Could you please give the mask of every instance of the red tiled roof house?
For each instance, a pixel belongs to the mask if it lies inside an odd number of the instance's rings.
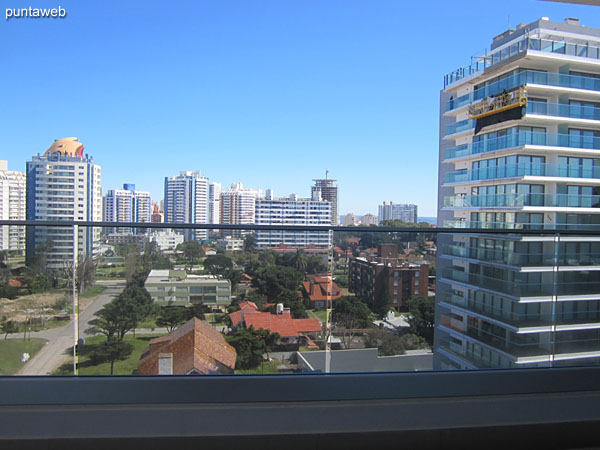
[[[138,373],[144,375],[170,374],[181,375],[194,374],[198,375],[233,374],[237,355],[236,350],[228,344],[222,334],[195,317],[172,332],[169,335],[150,340],[149,351],[142,356],[138,364]]]

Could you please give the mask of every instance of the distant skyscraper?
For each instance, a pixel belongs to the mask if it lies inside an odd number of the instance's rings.
[[[286,198],[264,198],[256,200],[256,225],[311,225],[326,226],[331,223],[331,202],[299,198],[294,193]],[[297,248],[306,248],[312,245],[319,247],[328,247],[330,243],[329,231],[307,231],[257,230],[255,244],[257,248],[265,248],[276,247],[282,244],[288,247]]]
[[[379,212],[378,214],[379,224],[385,220],[396,220],[408,223],[416,223],[418,219],[417,212],[417,205],[411,204],[395,204],[391,201],[389,205],[384,202],[379,207]]]
[[[149,192],[135,190],[135,184],[124,184],[123,189],[109,190],[103,198],[103,221],[110,222],[140,222],[138,223],[150,222],[151,216],[151,198]],[[118,229],[115,231],[133,231],[129,229]],[[111,233],[115,229],[106,229]],[[136,229],[139,233],[142,229]]]
[[[200,171],[182,171],[179,175],[165,178],[164,204],[165,222],[170,223],[209,224],[209,181],[207,177],[202,177]],[[186,240],[194,239],[199,240],[203,240],[207,239],[207,229],[201,229],[199,230],[186,230],[184,233]]]
[[[366,214],[361,217],[361,224],[364,225],[368,226],[373,225],[377,225],[378,223],[378,217],[372,214]]]
[[[352,213],[347,213],[343,218],[342,225],[345,226],[353,226],[358,225],[359,220],[357,216],[356,216]]]
[[[335,226],[339,225],[338,202],[338,186],[333,184],[336,180],[326,178],[324,179],[314,179],[315,184],[312,186],[311,191],[313,199],[315,198],[315,194],[318,194],[322,200],[328,201],[332,203],[332,220],[331,224]]]
[[[162,223],[164,220],[164,211],[160,211],[157,203],[153,201],[153,209],[151,217],[151,222],[154,223]]]
[[[3,220],[26,220],[26,177],[24,172],[8,171],[8,162],[5,160],[0,160],[0,218]],[[21,253],[25,251],[25,227],[11,226],[2,226],[0,229],[0,250],[4,250],[15,251]]]
[[[209,182],[209,223],[214,224],[220,223],[221,201],[221,194],[222,188],[220,183],[213,182]]]
[[[244,188],[242,183],[233,183],[229,189],[224,190],[221,194],[221,216],[220,223],[225,224],[234,224],[238,225],[251,224],[255,224],[255,216],[256,200],[262,196],[262,191],[259,189]],[[233,231],[229,234],[236,236],[246,233]]]
[[[84,146],[75,138],[64,138],[55,141],[43,155],[34,156],[26,163],[27,183],[26,201],[27,205],[26,216],[28,220],[45,221],[102,221],[102,211],[101,167],[93,163],[93,157],[83,154]],[[65,268],[65,261],[73,261],[73,229],[68,227],[28,227],[26,234],[26,257],[28,265],[43,247],[47,267],[53,269]],[[100,240],[100,228],[80,227],[78,239],[78,254],[92,257],[96,256]]]

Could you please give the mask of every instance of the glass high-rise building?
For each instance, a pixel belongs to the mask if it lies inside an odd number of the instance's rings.
[[[578,235],[517,235],[510,230],[565,229],[587,229],[600,227],[600,30],[581,26],[576,18],[554,23],[545,18],[527,25],[522,24],[495,37],[487,55],[472,60],[472,64],[446,76],[441,96],[438,210],[438,226],[444,227],[506,230],[500,234],[467,233],[440,236],[438,243],[435,345],[435,369],[524,367],[600,364],[600,239]]]

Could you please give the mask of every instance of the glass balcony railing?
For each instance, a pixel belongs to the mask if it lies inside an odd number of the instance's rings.
[[[460,121],[446,126],[445,136],[448,136],[454,134],[471,129],[475,127],[475,120],[465,119],[467,120]]]
[[[501,250],[467,247],[451,244],[447,244],[442,247],[442,254],[491,263],[507,265],[517,267],[566,266],[585,266],[600,265],[600,253],[566,252],[560,249],[557,256],[547,253],[524,253],[511,250]]]
[[[523,282],[512,280],[507,280],[471,273],[463,272],[452,268],[448,268],[443,271],[443,277],[451,281],[461,282],[476,287],[486,289],[515,297],[533,297],[559,295],[579,295],[592,294],[600,291],[600,281],[590,281],[572,282],[560,281],[556,286],[550,285],[541,281],[537,282]]]
[[[492,66],[525,51],[537,51],[560,54],[592,59],[596,60],[600,58],[600,48],[596,46],[580,43],[574,43],[545,39],[538,39],[526,37],[511,45],[488,55],[476,58],[472,64],[458,69],[448,74],[444,78],[444,88],[451,84],[464,78],[480,72],[487,68]]]
[[[463,317],[463,325],[488,318],[519,328],[546,322],[592,328],[600,306],[566,308],[532,313],[519,307],[509,311],[490,309],[481,300],[471,301],[472,291],[514,298],[560,295],[600,295],[600,283],[588,266],[600,263],[594,252],[563,252],[562,246],[553,260],[552,244],[560,245],[561,233],[576,235],[581,243],[592,239],[578,231],[527,230],[527,236],[553,236],[554,241],[545,240],[544,254],[488,251],[440,242],[441,254],[462,257],[480,267],[492,262],[512,267],[486,267],[515,275],[482,276],[447,267],[453,258],[436,258],[437,242],[462,231],[443,228],[411,228],[306,226],[202,225],[70,222],[4,222],[0,225],[16,227],[27,240],[27,252],[8,252],[0,288],[1,325],[7,342],[18,346],[18,360],[0,353],[1,374],[109,375],[178,374],[181,369],[176,338],[193,329],[227,346],[228,352],[211,357],[225,359],[213,373],[200,362],[185,373],[237,374],[366,372],[432,370],[434,365],[433,343],[438,324],[420,327],[412,319],[418,308],[434,312],[435,281],[428,273],[439,263],[440,301]],[[519,267],[560,267],[564,264],[577,274],[577,283],[560,278],[553,282],[524,282]],[[466,289],[462,297],[445,291],[449,281]],[[349,304],[363,316],[349,318],[340,312]],[[530,354],[550,354],[543,345],[535,344]],[[482,229],[480,233],[498,237],[498,231]],[[254,357],[243,352],[255,345]],[[64,353],[73,359],[64,365]],[[588,342],[576,336],[569,341]],[[230,245],[234,240],[239,244],[234,251]],[[600,233],[595,226],[589,236]],[[47,353],[58,345],[61,351]],[[465,345],[454,343],[455,350]],[[479,341],[490,344],[485,336]]]
[[[526,222],[509,222],[503,221],[499,222],[466,220],[457,219],[453,220],[445,220],[443,224],[445,228],[458,229],[497,230],[578,230],[584,232],[586,231],[593,232],[600,227],[600,223],[548,223]]]
[[[584,178],[600,178],[600,166],[591,166],[577,165],[569,166],[559,165],[552,163],[520,163],[508,165],[488,167],[469,170],[463,170],[446,173],[444,179],[444,183],[456,183],[496,179],[521,177],[526,176],[549,177]]]
[[[600,149],[600,138],[592,136],[578,136],[574,135],[524,131],[518,131],[520,132],[496,138],[470,144],[465,144],[446,150],[445,155],[445,159],[450,159],[490,152],[527,145],[546,146],[589,149]]]
[[[453,208],[493,208],[500,207],[515,208],[527,206],[591,208],[600,208],[600,195],[594,195],[545,194],[537,193],[532,194],[518,193],[512,193],[510,194],[476,195],[468,196],[450,196],[444,197],[444,207]]]
[[[596,120],[600,120],[600,108],[589,104],[573,104],[551,103],[536,101],[529,101],[525,108],[526,114],[530,114],[577,119]]]
[[[508,90],[528,84],[533,84],[547,86],[551,86],[580,89],[594,91],[600,91],[600,78],[582,76],[558,73],[553,73],[531,70],[524,70],[501,80],[491,83],[472,92],[448,101],[445,107],[445,111],[450,111],[483,99],[489,96],[494,96]]]

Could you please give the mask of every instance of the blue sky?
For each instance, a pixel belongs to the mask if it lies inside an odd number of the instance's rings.
[[[114,189],[128,181],[162,199],[164,177],[186,170],[201,170],[204,175],[226,186],[237,180],[252,188],[273,188],[279,197],[294,192],[308,197],[312,178],[324,177],[326,168],[339,183],[340,212],[375,213],[383,200],[418,204],[420,216],[436,216],[439,98],[444,74],[470,62],[470,56],[482,54],[492,37],[521,22],[529,23],[545,15],[558,22],[569,16],[579,17],[583,25],[600,28],[600,8],[529,0],[478,1],[324,0],[285,1],[181,0],[76,0],[36,1],[0,0],[0,159],[9,159],[9,169],[24,170],[25,161],[60,137],[78,136],[103,171],[103,190]],[[66,20],[25,19],[4,21],[4,8],[53,7],[60,5],[68,11]]]

